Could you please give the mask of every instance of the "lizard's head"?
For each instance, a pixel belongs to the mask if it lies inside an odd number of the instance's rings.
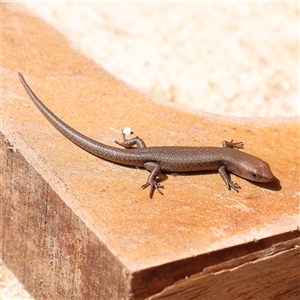
[[[269,182],[273,180],[274,176],[272,172],[268,163],[256,157],[251,155],[247,155],[247,159],[245,159],[245,157],[237,163],[233,165],[228,166],[228,170],[233,173],[245,179],[246,179],[257,182]]]

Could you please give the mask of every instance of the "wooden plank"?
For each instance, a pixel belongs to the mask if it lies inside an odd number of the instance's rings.
[[[299,173],[298,154],[299,138],[297,118],[264,120],[255,120],[223,117],[201,113],[192,114],[165,103],[156,101],[118,80],[72,48],[64,38],[47,25],[14,6],[2,4],[4,22],[2,32],[3,55],[2,76],[3,111],[1,165],[1,211],[3,254],[5,262],[30,292],[37,298],[70,299],[143,299],[159,292],[181,279],[201,272],[206,268],[262,250],[295,238],[299,221],[297,206],[299,201]],[[243,140],[247,151],[268,161],[277,179],[269,184],[262,185],[235,178],[243,187],[239,194],[227,190],[218,174],[187,176],[168,176],[164,197],[156,194],[151,201],[148,197],[149,191],[139,189],[149,175],[146,171],[118,166],[94,157],[75,146],[57,132],[36,109],[18,80],[17,72],[22,72],[30,85],[46,105],[67,123],[86,135],[110,145],[120,136],[109,128],[121,129],[128,125],[150,145],[165,145],[218,146],[223,139]]]
[[[204,270],[201,274],[197,274],[176,283],[172,286],[167,288],[162,292],[149,298],[149,300],[164,299],[164,300],[189,299],[204,299],[215,300],[222,299],[226,300],[233,299],[299,299],[300,293],[300,257],[300,238],[274,246],[270,249],[266,249],[255,254],[247,255],[240,259],[236,259],[208,269]],[[289,247],[290,245],[291,249],[283,250]]]

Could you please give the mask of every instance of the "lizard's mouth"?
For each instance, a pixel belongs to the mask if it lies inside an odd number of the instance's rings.
[[[264,181],[265,182],[270,182],[271,181],[276,177],[272,174],[269,175],[262,178]]]

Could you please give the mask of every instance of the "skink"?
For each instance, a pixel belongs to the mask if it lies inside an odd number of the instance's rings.
[[[146,183],[141,187],[144,188],[150,186],[150,199],[156,189],[161,195],[163,186],[155,179],[163,172],[177,172],[218,171],[228,188],[238,192],[240,185],[231,181],[227,173],[230,172],[238,176],[251,181],[260,182],[269,182],[273,180],[274,176],[271,171],[269,164],[257,157],[237,150],[243,147],[242,142],[236,143],[223,141],[223,147],[187,147],[175,146],[147,147],[142,139],[135,137],[127,140],[123,132],[123,142],[115,142],[126,149],[109,146],[89,138],[75,130],[65,123],[54,114],[40,101],[30,88],[20,73],[19,78],[25,89],[37,107],[48,120],[58,131],[75,144],[90,153],[102,159],[112,162],[128,166],[143,167],[148,170],[150,174]]]

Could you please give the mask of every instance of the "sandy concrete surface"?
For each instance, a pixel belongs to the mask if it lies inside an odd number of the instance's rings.
[[[14,275],[6,266],[1,259],[0,264],[0,271],[1,269],[0,278],[0,299],[3,300],[25,300],[34,299],[24,288],[23,286]]]
[[[67,37],[78,48],[118,77],[134,86],[159,98],[179,103],[186,107],[214,113],[251,117],[270,117],[299,115],[299,3],[151,3],[55,3],[26,3],[26,8],[44,19]],[[1,299],[32,299],[4,265],[1,269]]]
[[[100,3],[27,3],[26,7],[43,18],[70,39],[74,45],[118,77],[142,90],[153,94],[160,98],[179,103],[190,108],[221,114],[251,117],[271,117],[297,115],[299,110],[299,23],[298,3],[261,3],[256,3]]]

